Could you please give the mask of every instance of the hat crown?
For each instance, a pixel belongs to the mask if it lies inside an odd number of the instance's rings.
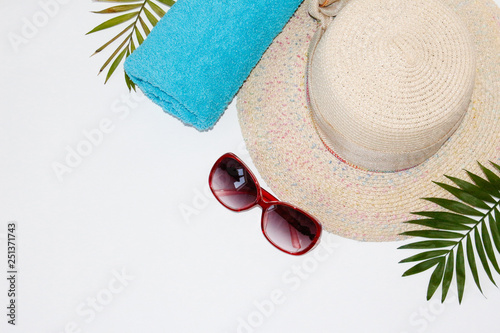
[[[310,95],[310,103],[317,129],[325,144],[337,154],[351,163],[365,169],[381,171],[395,171],[415,166],[434,154],[458,127],[468,108],[474,85],[475,65],[474,46],[466,27],[458,16],[438,0],[350,0],[331,23],[311,51],[308,84]]]

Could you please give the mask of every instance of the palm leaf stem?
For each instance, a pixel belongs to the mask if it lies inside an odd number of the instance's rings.
[[[491,213],[499,206],[500,202],[500,201],[497,201],[497,202],[493,204],[493,206],[489,209],[487,213],[484,214],[471,229],[469,229],[457,243],[450,248],[448,253],[444,255],[448,256],[454,249],[460,243],[472,232],[477,228],[479,224],[483,223],[486,217],[490,216]]]
[[[131,47],[130,46],[130,43],[133,36],[134,31],[137,29],[137,23],[139,20],[140,16],[144,9],[147,2],[147,0],[144,0],[144,1],[138,12],[137,18],[135,20],[133,24],[133,27],[131,32],[127,38],[128,40],[127,48]]]

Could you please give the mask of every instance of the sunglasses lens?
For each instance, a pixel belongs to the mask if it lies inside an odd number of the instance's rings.
[[[249,208],[255,204],[257,200],[257,188],[254,180],[243,165],[233,158],[227,157],[214,166],[214,170],[211,175],[210,180],[210,186],[215,196],[225,205],[229,208],[235,210],[241,210]]]
[[[283,250],[290,253],[297,253],[311,248],[316,235],[322,231],[316,222],[308,216],[297,210],[285,205],[276,204],[271,206],[265,211],[263,219],[264,232],[272,243]]]

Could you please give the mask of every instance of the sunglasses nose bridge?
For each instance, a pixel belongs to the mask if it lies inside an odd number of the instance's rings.
[[[270,193],[264,189],[262,187],[261,190],[261,194],[262,200],[268,203],[271,202],[273,202],[280,201]]]
[[[274,202],[280,201],[270,193],[264,189],[260,187],[260,193],[259,198],[257,203],[262,209],[264,213],[271,205]]]

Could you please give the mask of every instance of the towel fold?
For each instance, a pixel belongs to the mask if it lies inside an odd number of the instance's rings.
[[[272,41],[279,33],[303,0],[281,0],[277,1],[261,0],[179,0],[167,12],[140,47],[129,56],[125,63],[125,70],[129,76],[147,96],[169,113],[200,130],[210,129],[217,121]]]

